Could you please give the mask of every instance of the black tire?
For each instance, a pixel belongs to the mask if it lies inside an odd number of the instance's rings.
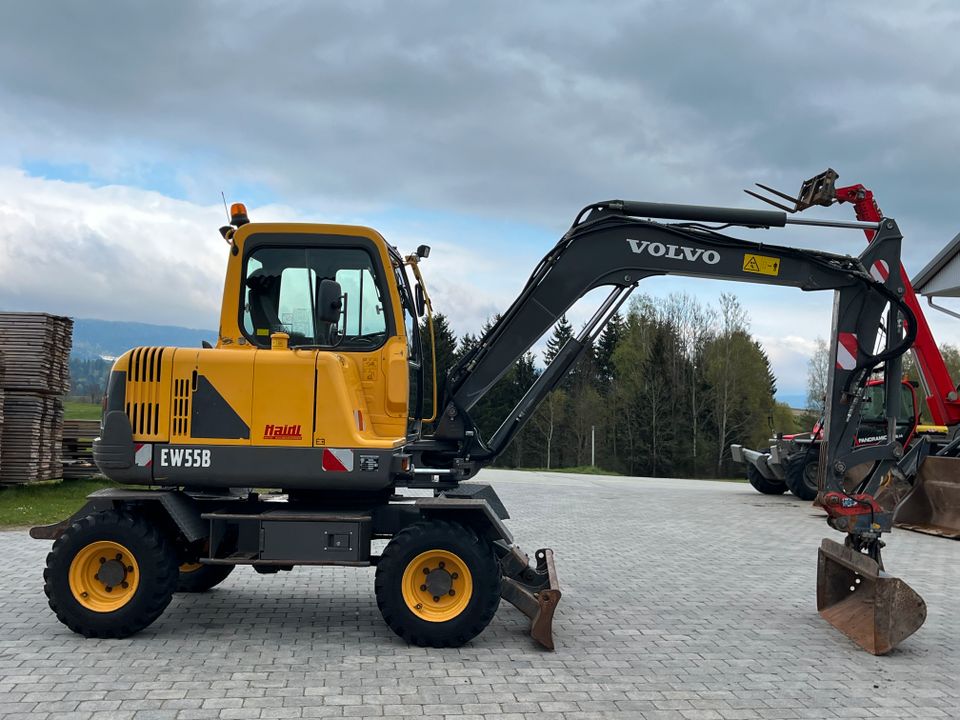
[[[491,621],[499,605],[501,574],[500,568],[490,543],[476,534],[473,529],[457,523],[442,521],[423,521],[406,528],[395,536],[386,547],[377,565],[375,587],[377,603],[385,622],[399,636],[408,642],[419,646],[440,647],[459,647],[478,635]],[[427,620],[416,614],[404,597],[404,572],[424,554],[433,551],[451,553],[465,564],[471,579],[469,602],[454,617],[440,621]],[[420,589],[425,590],[427,586],[421,584]]]
[[[44,590],[51,608],[61,622],[75,632],[86,637],[121,638],[131,636],[149,625],[160,616],[169,603],[177,585],[178,565],[176,549],[167,537],[147,519],[126,512],[110,510],[91,514],[73,523],[56,541],[47,557],[44,575]],[[94,610],[83,606],[71,588],[71,565],[98,544],[115,543],[129,552],[136,566],[136,583],[130,591],[118,590],[118,594],[129,592],[129,596],[120,608],[108,610]],[[128,561],[117,556],[117,572],[122,573],[123,583],[134,583],[133,574],[128,575],[124,568]]]
[[[770,495],[780,495],[786,492],[788,488],[784,482],[776,479],[766,479],[754,465],[747,463],[747,478],[752,487],[760,493]]]
[[[788,458],[785,464],[785,481],[792,494],[803,501],[811,501],[816,498],[818,490],[817,479],[819,459],[819,453],[802,451]]]
[[[197,569],[185,570],[181,566],[178,579],[177,592],[198,593],[207,591],[218,585],[226,579],[234,569],[235,565],[201,565]]]

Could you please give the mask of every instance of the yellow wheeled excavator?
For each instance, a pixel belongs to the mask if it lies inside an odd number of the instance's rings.
[[[878,235],[858,258],[731,238],[707,223],[769,229],[791,224],[862,228],[864,224],[794,219],[781,212],[610,200],[586,207],[535,270],[516,300],[441,382],[430,422],[423,408],[424,363],[419,320],[431,307],[419,268],[428,246],[404,257],[373,229],[358,226],[250,222],[240,203],[221,232],[229,247],[217,344],[203,348],[139,347],[118,358],[110,373],[100,434],[93,453],[101,472],[126,487],[96,491],[76,514],[60,523],[32,529],[33,537],[55,540],[44,574],[49,605],[64,624],[87,637],[128,637],[162,614],[175,591],[203,591],[224,580],[237,564],[268,574],[300,565],[376,566],[375,595],[384,620],[401,638],[422,646],[459,646],[481,633],[504,598],[530,617],[530,635],[543,646],[553,649],[552,619],[561,596],[551,549],[537,549],[532,560],[513,543],[506,510],[491,487],[469,480],[501,454],[541,401],[559,383],[640,281],[649,276],[674,274],[835,291],[831,374],[824,434],[820,498],[833,528],[845,533],[845,545],[823,541],[817,593],[824,616],[869,651],[884,653],[923,624],[924,602],[904,583],[881,572],[880,541],[904,492],[903,448],[894,441],[863,447],[854,443],[869,374],[882,367],[891,385],[900,377],[900,357],[913,341],[916,325],[895,272],[877,280],[871,268],[899,266],[900,232],[891,218],[871,225]],[[481,438],[470,411],[516,361],[581,297],[598,286],[611,289],[580,334],[569,340],[491,437]],[[852,492],[842,484],[845,467],[870,462],[874,468]],[[893,439],[899,394],[888,388],[887,418]],[[377,538],[389,541],[379,556],[370,547]],[[430,496],[404,494],[425,487]],[[603,532],[589,534],[602,548]]]

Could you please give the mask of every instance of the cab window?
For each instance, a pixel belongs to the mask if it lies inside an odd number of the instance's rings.
[[[262,247],[253,251],[246,260],[242,293],[242,327],[247,339],[259,347],[269,347],[271,333],[282,332],[289,334],[291,347],[341,347],[345,349],[366,350],[378,348],[386,340],[387,326],[381,283],[369,253],[359,248],[296,248]],[[343,310],[337,323],[321,322],[316,311],[320,284],[325,279],[337,280],[341,288]]]
[[[882,384],[868,386],[865,390],[864,398],[861,415],[861,421],[874,423],[883,421],[885,417],[885,392]]]
[[[913,423],[915,416],[915,398],[914,394],[909,387],[901,384],[901,394],[900,409],[898,417],[898,422],[905,423]]]
[[[885,421],[886,408],[885,403],[885,391],[883,383],[866,387],[861,418],[863,422],[878,423]],[[897,422],[901,424],[913,422],[915,410],[914,403],[914,395],[909,387],[901,384],[900,389],[900,405],[897,418]]]

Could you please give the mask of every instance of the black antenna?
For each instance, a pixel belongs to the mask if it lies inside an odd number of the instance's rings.
[[[229,224],[231,219],[229,211],[227,205],[224,192],[222,191],[221,190],[221,194],[223,201],[223,203],[227,220]]]

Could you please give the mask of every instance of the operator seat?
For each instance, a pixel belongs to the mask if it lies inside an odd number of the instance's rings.
[[[246,285],[249,291],[248,296],[248,305],[256,343],[270,345],[270,335],[281,330],[278,311],[281,277],[277,274],[271,274],[261,268],[251,273],[247,278]]]

